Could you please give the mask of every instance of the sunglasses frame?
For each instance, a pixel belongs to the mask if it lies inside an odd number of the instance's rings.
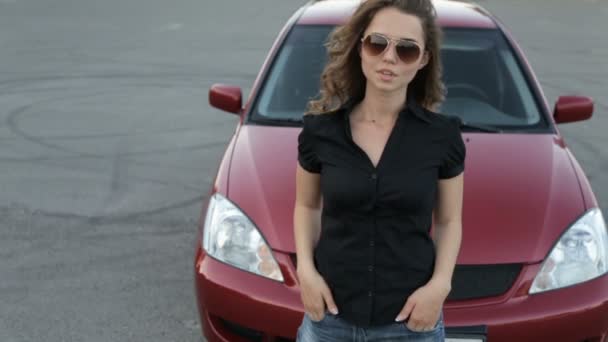
[[[391,45],[394,45],[395,53],[398,57],[400,61],[407,64],[411,64],[419,60],[423,54],[423,50],[419,44],[416,41],[407,39],[399,38],[392,38],[380,33],[375,32],[371,32],[365,36],[360,39],[362,50],[365,44],[365,40],[369,37],[373,35],[381,37],[385,39],[388,43],[383,51],[376,55],[371,54],[369,55],[375,56],[379,56],[385,53],[389,49]],[[408,62],[404,61],[399,54],[397,50],[398,44],[400,42],[406,42],[415,45],[418,49],[418,54],[417,58],[412,61]]]

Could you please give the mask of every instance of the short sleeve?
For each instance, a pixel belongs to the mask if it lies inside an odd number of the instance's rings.
[[[458,175],[464,171],[466,152],[466,148],[460,130],[460,120],[452,121],[451,123],[448,141],[444,155],[439,171],[439,178],[442,179],[452,178]]]
[[[298,161],[302,168],[313,173],[321,173],[321,164],[317,156],[315,149],[315,137],[312,133],[313,127],[312,128],[314,118],[312,114],[303,115],[303,128],[298,137]]]

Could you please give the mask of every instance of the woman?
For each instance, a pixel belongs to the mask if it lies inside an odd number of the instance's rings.
[[[327,43],[329,60],[322,74],[320,99],[309,103],[309,110],[303,118],[304,126],[298,138],[298,164],[296,174],[296,201],[294,211],[294,225],[297,256],[297,272],[306,313],[298,332],[298,341],[444,341],[442,306],[451,288],[451,278],[460,246],[464,159],[466,151],[460,132],[459,122],[432,111],[443,99],[439,53],[441,33],[435,20],[435,10],[429,0],[368,0],[362,2],[349,21],[332,32]]]

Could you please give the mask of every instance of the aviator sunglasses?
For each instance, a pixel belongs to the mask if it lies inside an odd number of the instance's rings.
[[[419,45],[413,41],[404,39],[393,39],[379,33],[372,33],[361,39],[363,49],[371,56],[377,56],[385,52],[389,47],[391,41],[395,43],[395,47],[397,55],[401,61],[407,64],[415,62],[421,56],[421,49]]]

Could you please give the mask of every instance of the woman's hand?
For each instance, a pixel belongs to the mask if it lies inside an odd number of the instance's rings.
[[[449,287],[445,286],[438,282],[430,282],[425,285],[417,289],[408,299],[404,307],[398,315],[395,321],[402,321],[408,319],[407,326],[410,330],[417,331],[428,331],[433,329],[439,319],[443,304],[450,291]]]
[[[333,299],[331,292],[327,284],[323,278],[314,267],[298,267],[297,273],[300,284],[301,294],[301,298],[306,311],[314,321],[319,321],[323,319],[325,314],[325,308],[327,307],[332,314],[337,315],[338,311]]]

